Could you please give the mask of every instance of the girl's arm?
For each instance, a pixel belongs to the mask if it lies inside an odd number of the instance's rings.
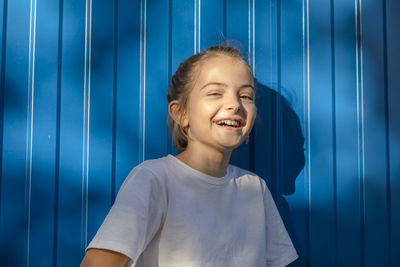
[[[100,267],[121,267],[125,265],[125,264],[129,259],[126,255],[116,252],[109,250],[99,249],[91,248],[93,249],[88,249],[84,258],[80,266],[81,267],[93,267],[91,266]]]

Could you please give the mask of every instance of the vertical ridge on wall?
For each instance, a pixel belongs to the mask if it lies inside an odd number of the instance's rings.
[[[114,203],[116,190],[116,151],[117,133],[116,135],[117,127],[117,106],[118,102],[117,101],[118,79],[117,80],[118,72],[118,0],[114,0],[114,4],[113,6],[114,10],[113,14],[114,18],[113,19],[114,25],[113,30],[114,28],[113,43],[113,77],[112,75],[113,83],[113,91],[112,98],[113,96],[112,111],[112,146],[111,181],[111,205]]]
[[[56,107],[56,139],[55,162],[55,172],[54,209],[53,228],[54,226],[53,245],[54,251],[52,260],[53,266],[57,266],[58,252],[58,220],[59,212],[58,214],[59,194],[60,154],[60,131],[61,109],[61,87],[62,65],[62,46],[63,12],[64,0],[59,0],[58,38],[58,47],[57,54],[58,58],[57,67],[57,100]]]
[[[388,69],[387,32],[387,17],[386,10],[387,6],[386,4],[386,0],[382,0],[382,21],[383,43],[383,71],[384,107],[385,105],[384,112],[385,136],[385,140],[386,174],[386,194],[387,210],[386,210],[388,218],[388,262],[389,266],[392,266],[392,226],[391,221],[392,223],[391,209],[392,211],[391,202],[391,185],[390,162],[390,145],[389,122],[389,114],[388,75]]]
[[[196,54],[197,52],[197,0],[194,0],[194,43],[193,41],[194,45],[194,50],[193,54]]]
[[[387,49],[387,96],[388,124],[389,138],[387,142],[390,146],[389,153],[389,162],[390,192],[390,221],[392,238],[391,239],[391,262],[392,266],[400,266],[400,256],[398,252],[400,249],[400,178],[400,120],[399,112],[400,86],[400,77],[398,74],[400,58],[400,53],[397,51],[400,46],[400,37],[399,18],[400,2],[395,0],[385,0],[386,7],[385,11],[386,29],[386,36],[387,40],[385,49]]]
[[[223,16],[222,14],[223,20],[222,30],[223,34],[223,40],[225,41],[227,38],[227,0],[223,0],[222,8],[223,10]]]
[[[200,44],[201,38],[201,0],[194,0],[194,54],[199,53],[201,50]]]
[[[201,50],[200,43],[201,37],[201,0],[194,0],[194,31],[193,29],[194,38],[193,42],[194,46],[194,54],[199,53]]]
[[[250,9],[251,11],[251,4],[250,6],[251,0],[248,0],[248,58],[247,60],[249,65],[252,66],[251,58],[251,14]]]
[[[311,142],[310,127],[311,129],[310,112],[310,73],[309,42],[309,0],[302,0],[302,6],[303,42],[303,92],[304,112],[303,116],[304,118],[304,122],[303,129],[305,137],[305,146],[307,146],[306,151],[305,159],[306,164],[304,168],[305,178],[304,189],[306,193],[307,206],[306,211],[306,233],[305,256],[306,257],[305,262],[306,266],[310,266],[311,251],[310,246],[310,237],[311,197],[311,152],[310,146]]]
[[[333,246],[334,250],[334,260],[333,265],[336,266],[338,265],[338,237],[337,239],[338,233],[337,208],[337,162],[336,139],[336,91],[335,93],[336,87],[336,75],[335,68],[336,70],[335,61],[335,24],[334,20],[335,16],[334,17],[335,12],[334,7],[334,0],[330,0],[330,7],[331,11],[330,15],[331,31],[331,59],[332,81],[332,129],[333,135],[332,133],[333,157],[333,209],[334,215],[333,213],[334,227],[334,242]]]
[[[168,0],[168,65],[167,70],[168,74],[167,75],[168,79],[168,83],[169,83],[172,77],[172,49],[172,13],[173,15],[172,8],[172,1],[174,0]],[[172,152],[172,134],[167,125],[167,154],[171,154]],[[166,85],[169,86],[169,85],[170,84]],[[168,90],[167,93],[168,95]]]
[[[3,126],[4,120],[4,97],[5,77],[5,73],[6,51],[7,29],[7,8],[8,0],[4,0],[3,5],[2,15],[3,17],[2,21],[1,38],[1,54],[0,87],[0,192],[2,192],[2,184],[3,178],[2,180],[3,166],[3,136],[4,124]],[[1,213],[1,207],[2,203],[1,202],[1,196],[0,199],[0,215]]]
[[[283,120],[283,99],[281,98],[282,92],[282,79],[283,65],[282,63],[284,50],[283,52],[282,47],[282,23],[283,19],[282,14],[282,4],[280,0],[276,1],[277,5],[277,17],[276,15],[277,35],[276,43],[277,51],[277,82],[276,91],[277,93],[274,100],[276,104],[274,112],[275,116],[274,120],[275,124],[272,126],[275,128],[274,145],[275,158],[274,159],[274,175],[276,178],[271,183],[271,192],[275,200],[277,206],[280,211],[283,204],[282,199],[278,197],[281,195],[282,188],[283,168],[284,168],[283,163]]]
[[[252,58],[252,65],[254,77],[256,74],[256,50],[255,43],[256,45],[255,38],[255,26],[256,28],[255,19],[256,14],[255,11],[255,0],[253,0],[252,5]]]
[[[255,69],[256,65],[255,58],[255,2],[256,1],[252,0],[252,9],[250,6],[250,0],[248,0],[249,8],[249,13],[248,18],[249,16],[249,29],[248,36],[249,42],[248,46],[249,52],[249,65],[251,66],[253,73],[254,77],[256,77]],[[255,137],[254,130],[252,130],[249,135],[250,141],[248,145],[249,145],[249,169],[254,172],[255,168],[255,159],[254,161],[255,151],[254,147],[255,143]],[[250,62],[250,55],[252,55],[251,60]]]
[[[272,194],[274,198],[279,209],[282,205],[281,200],[277,197],[280,193],[280,182],[282,178],[283,170],[283,166],[282,162],[283,156],[281,149],[283,147],[282,132],[283,131],[282,126],[282,101],[281,97],[282,89],[282,56],[283,58],[282,49],[282,5],[281,1],[277,0],[277,45],[276,43],[277,51],[277,86],[276,90],[278,94],[276,94],[275,99],[276,103],[275,118],[275,158],[275,167],[274,165],[275,171],[274,172],[276,177],[271,184]]]
[[[248,0],[248,63],[251,67],[254,75],[255,75],[255,1],[253,0]]]
[[[198,23],[197,36],[198,34],[197,40],[198,44],[197,45],[197,52],[200,52],[201,50],[201,44],[200,46],[201,42],[201,0],[197,0],[198,2]]]
[[[84,255],[84,252],[87,245],[88,210],[89,170],[89,159],[90,137],[90,112],[91,90],[91,42],[92,20],[92,0],[86,0],[85,25],[85,50],[84,73],[84,85],[83,89],[84,91],[83,114],[83,130],[82,137],[83,135],[82,160],[82,196],[81,203],[82,201],[81,210],[81,254]]]
[[[145,106],[146,100],[146,46],[147,32],[146,28],[147,14],[147,0],[141,0],[141,4],[140,11],[141,9],[140,18],[140,107],[139,105],[140,113],[140,121],[139,154],[139,161],[142,162],[145,160],[145,148],[146,142],[145,138],[146,134],[145,132],[146,128],[146,104]]]
[[[361,253],[360,257],[361,261],[361,266],[365,266],[365,179],[364,156],[364,120],[363,97],[363,75],[362,40],[362,29],[361,4],[361,0],[355,0],[355,32],[356,36],[355,40],[356,50],[356,81],[357,103],[357,135],[358,157],[358,173],[360,196],[360,200],[361,214],[360,218],[361,220],[360,224],[361,238],[360,242],[361,246]]]
[[[30,14],[29,37],[29,56],[28,79],[28,88],[27,93],[28,97],[27,102],[28,103],[27,110],[27,120],[26,147],[26,156],[25,179],[25,206],[26,228],[26,263],[29,267],[30,251],[30,237],[31,215],[31,197],[32,175],[32,149],[33,131],[34,109],[34,85],[35,63],[35,51],[36,29],[36,0],[30,0]]]
[[[277,31],[275,31],[275,27],[274,21],[275,23],[278,21],[273,19],[274,12],[273,11],[273,1],[271,1],[269,7],[269,19],[268,24],[269,22],[269,38],[270,44],[269,55],[270,59],[269,70],[270,70],[269,77],[269,81],[270,85],[272,85],[274,80],[273,77],[273,67],[274,57],[275,53],[273,53],[274,48],[273,43],[275,43],[273,40],[274,35],[277,35]],[[275,59],[277,58],[275,55]]]

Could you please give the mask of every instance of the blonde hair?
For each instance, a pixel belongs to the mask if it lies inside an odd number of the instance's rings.
[[[236,47],[220,45],[221,46],[214,46],[207,49],[188,58],[181,63],[173,76],[172,76],[168,91],[167,100],[169,104],[172,101],[177,100],[179,104],[175,112],[179,114],[177,121],[180,121],[187,109],[189,95],[194,84],[196,73],[197,75],[199,65],[205,60],[209,58],[221,55],[225,55],[243,61],[248,68],[249,73],[254,81],[254,75],[249,65],[243,58],[239,50]],[[188,142],[188,137],[187,130],[178,123],[172,119],[170,115],[168,115],[168,126],[173,138],[173,142],[175,149],[181,152],[186,149]]]

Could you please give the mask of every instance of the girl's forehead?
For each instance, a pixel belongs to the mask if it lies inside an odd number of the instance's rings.
[[[249,67],[245,61],[241,59],[225,55],[218,55],[205,59],[200,66],[198,74],[198,78],[203,79],[232,79],[240,81],[249,81],[253,82],[253,76]]]

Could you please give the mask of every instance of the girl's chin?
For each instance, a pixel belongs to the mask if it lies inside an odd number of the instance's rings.
[[[225,151],[230,152],[240,146],[243,142],[244,141],[239,141],[241,142],[224,142],[220,143],[220,145],[223,149]]]

